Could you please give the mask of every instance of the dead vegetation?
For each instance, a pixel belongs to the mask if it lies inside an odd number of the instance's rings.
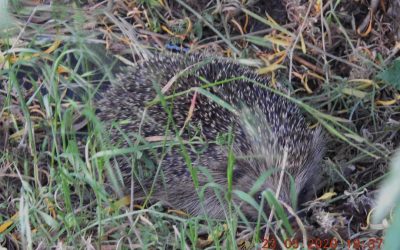
[[[9,153],[2,158],[0,172],[0,243],[16,249],[32,237],[34,246],[57,244],[73,245],[72,237],[82,232],[79,244],[89,247],[113,248],[120,244],[132,247],[174,247],[195,245],[201,248],[212,246],[226,247],[230,244],[223,223],[213,227],[215,234],[211,235],[206,225],[192,218],[179,229],[175,225],[176,215],[156,206],[154,214],[141,210],[127,209],[123,224],[112,222],[97,231],[95,210],[110,204],[104,200],[87,204],[81,196],[87,191],[82,183],[71,189],[72,181],[61,188],[77,196],[80,205],[90,207],[93,211],[74,209],[64,195],[51,197],[54,191],[40,191],[60,177],[51,173],[52,166],[66,164],[71,171],[75,159],[59,157],[65,152],[70,153],[63,141],[74,137],[62,133],[73,128],[78,131],[87,125],[74,110],[61,119],[64,110],[70,108],[71,91],[89,82],[107,81],[97,76],[105,73],[90,66],[101,66],[102,59],[82,62],[83,54],[98,45],[103,46],[122,63],[129,64],[158,52],[168,50],[243,58],[245,63],[257,66],[259,74],[271,74],[271,86],[282,85],[290,90],[294,97],[316,110],[309,113],[311,123],[320,123],[328,133],[329,147],[325,160],[325,182],[321,184],[320,198],[310,202],[300,215],[303,225],[293,225],[298,229],[293,239],[303,241],[306,229],[308,239],[330,239],[334,237],[346,244],[382,237],[384,224],[370,224],[369,215],[376,205],[375,198],[378,185],[387,171],[388,161],[400,142],[399,70],[395,59],[399,57],[400,22],[399,18],[400,0],[347,1],[317,0],[304,1],[296,0],[253,1],[223,0],[185,1],[181,0],[93,1],[32,1],[19,1],[9,6],[15,20],[15,28],[0,41],[1,101],[4,105],[1,114],[0,146]],[[23,214],[23,197],[30,199],[42,218],[33,223],[39,228],[26,228],[7,222],[18,211]],[[238,245],[252,247],[254,243],[254,231],[239,226],[239,230],[232,232]],[[25,197],[13,185],[23,186],[26,181],[34,189]],[[47,231],[39,224],[42,219],[56,228],[56,235]],[[192,228],[192,221],[199,231],[191,237],[182,233]],[[37,230],[39,236],[21,237],[32,229]],[[24,164],[15,163],[22,148]],[[60,230],[60,220],[67,224],[65,230]],[[145,235],[153,230],[157,232],[156,236]],[[53,237],[60,237],[60,241],[49,240]],[[130,241],[131,234],[136,236],[135,241]],[[50,163],[40,166],[44,159]],[[69,122],[65,127],[61,121]],[[131,230],[124,228],[135,225]]]

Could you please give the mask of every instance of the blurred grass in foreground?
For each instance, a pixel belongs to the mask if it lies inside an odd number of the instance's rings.
[[[15,23],[13,22],[15,21],[13,17],[9,14],[8,9],[8,0],[0,0],[0,39],[3,31],[11,28],[14,27]]]

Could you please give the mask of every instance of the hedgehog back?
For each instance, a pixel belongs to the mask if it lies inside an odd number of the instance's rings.
[[[266,164],[244,164],[240,167],[235,167],[236,176],[247,175],[256,181],[261,173],[271,168],[270,164],[279,164],[285,149],[288,153],[287,166],[288,172],[295,176],[297,188],[302,189],[315,174],[322,151],[322,142],[318,131],[314,132],[308,128],[305,120],[298,107],[287,99],[264,88],[271,79],[255,74],[251,68],[239,64],[230,59],[208,57],[204,55],[190,55],[160,54],[133,67],[124,67],[118,76],[119,82],[111,87],[96,104],[98,116],[108,127],[113,143],[125,148],[129,144],[119,131],[127,134],[132,141],[136,140],[138,132],[144,138],[164,136],[167,130],[170,137],[174,137],[184,127],[180,134],[183,140],[190,140],[194,135],[202,137],[205,141],[214,142],[218,136],[233,132],[235,154],[240,156],[251,155],[264,155]],[[167,176],[167,182],[181,181],[186,178],[190,182],[190,175],[179,147],[171,150],[163,161],[163,170]],[[216,162],[226,162],[226,150],[211,142],[208,147],[202,154],[208,161],[189,150],[191,160],[221,174],[220,179],[226,177],[226,164],[213,164],[212,159]],[[196,93],[194,113],[190,118],[190,124],[185,124],[195,92],[193,88],[203,86],[208,83],[215,86],[204,88],[235,109],[234,113],[205,95]],[[157,98],[161,91],[167,84],[171,84],[163,97],[167,97],[176,94],[173,98],[166,99],[169,109],[159,103],[150,106],[144,111],[147,104]],[[121,130],[112,127],[111,123],[118,123]],[[170,121],[172,115],[174,127]]]

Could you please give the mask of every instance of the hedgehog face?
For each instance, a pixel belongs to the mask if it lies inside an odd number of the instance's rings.
[[[318,181],[321,171],[321,163],[324,150],[323,136],[321,135],[321,131],[318,127],[314,132],[310,132],[310,136],[307,142],[309,146],[306,150],[302,150],[303,155],[300,157],[292,152],[288,152],[285,159],[282,153],[278,153],[283,146],[276,143],[274,149],[272,150],[261,147],[252,148],[252,152],[263,153],[261,157],[252,157],[245,160],[238,160],[234,172],[234,182],[236,188],[251,195],[258,204],[263,208],[263,212],[268,216],[270,211],[266,198],[261,196],[264,190],[270,190],[275,196],[279,200],[295,209],[300,205],[311,199],[315,192],[315,185]],[[256,220],[259,216],[259,211],[250,204],[239,201],[242,211],[249,219]],[[257,180],[264,174],[267,176],[265,180],[261,180],[262,184],[255,187]],[[261,148],[261,151],[256,151]]]
[[[296,189],[298,193],[298,206],[309,200],[315,195],[316,183],[320,183],[322,166],[322,160],[325,150],[325,137],[321,130],[321,128],[317,128],[313,133],[310,142],[308,150],[305,150],[306,153],[303,161],[301,165],[293,167],[290,171],[291,171],[295,181]]]

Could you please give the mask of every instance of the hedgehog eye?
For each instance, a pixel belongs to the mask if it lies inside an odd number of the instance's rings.
[[[262,193],[261,192],[257,194],[257,199],[260,203],[262,199]]]

